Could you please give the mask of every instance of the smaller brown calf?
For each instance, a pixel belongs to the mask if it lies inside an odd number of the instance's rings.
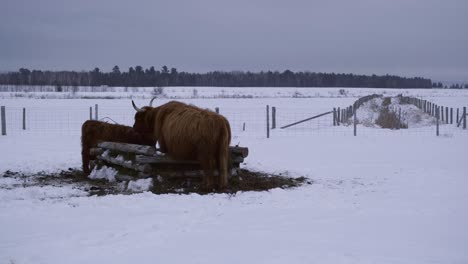
[[[104,122],[92,120],[88,120],[83,123],[81,140],[82,146],[82,163],[84,175],[89,175],[90,171],[89,164],[89,160],[95,159],[95,155],[90,155],[90,149],[96,147],[99,141],[106,141],[115,142],[136,144],[154,146],[156,142],[151,135],[140,134],[131,127],[122,125],[112,124]]]

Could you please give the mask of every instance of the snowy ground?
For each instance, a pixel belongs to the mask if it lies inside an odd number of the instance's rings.
[[[237,133],[234,141],[239,141],[251,150],[244,166],[250,169],[311,178],[314,184],[287,190],[275,189],[268,192],[246,192],[233,195],[157,195],[145,193],[131,195],[89,196],[82,190],[70,187],[21,187],[28,179],[0,178],[0,263],[243,263],[467,263],[468,231],[465,227],[468,220],[468,185],[466,157],[468,153],[468,131],[445,134],[438,138],[432,133],[385,131],[360,127],[361,134],[354,138],[351,133],[341,134],[324,126],[325,133],[292,133],[281,136],[279,131],[274,131],[270,139],[266,139],[263,133]],[[50,171],[80,167],[79,133],[38,133],[32,129],[23,132],[13,130],[6,136],[0,137],[0,174],[6,170],[29,172]],[[355,99],[337,98],[310,99],[265,98],[261,99],[193,99],[195,103],[207,107],[221,106],[221,112],[227,107],[246,116],[250,115],[249,109],[264,109],[266,101],[284,108],[309,109],[313,114],[334,106],[346,105]],[[83,100],[48,100],[2,99],[0,105],[24,104],[54,109],[69,105],[77,108],[94,102]],[[447,96],[444,100],[450,101],[455,106],[461,106],[466,97]],[[127,100],[98,101],[104,109]],[[263,124],[257,128],[264,130]]]

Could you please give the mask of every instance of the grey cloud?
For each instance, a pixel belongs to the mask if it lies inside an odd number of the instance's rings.
[[[435,0],[355,0],[278,1],[254,0],[226,1],[222,0],[126,1],[117,0],[83,1],[47,0],[39,1],[21,0],[7,2],[0,12],[0,70],[15,70],[21,67],[51,69],[89,70],[96,66],[109,71],[115,64],[124,69],[130,66],[141,65],[145,67],[166,65],[187,71],[232,70],[297,70],[345,72],[372,74],[396,74],[408,76],[419,75],[436,79],[468,80],[468,36],[465,32],[468,24],[468,1],[458,0],[439,1]]]

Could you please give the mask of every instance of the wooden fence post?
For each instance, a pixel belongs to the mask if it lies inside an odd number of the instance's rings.
[[[245,122],[243,122],[243,131],[245,131]]]
[[[89,110],[90,110],[89,113],[90,115],[89,120],[93,120],[92,111],[92,107],[90,107]]]
[[[276,128],[276,107],[272,107],[272,124],[271,128],[274,129]]]
[[[357,134],[357,115],[356,111],[357,113],[356,109],[354,109],[353,114],[354,131],[354,136],[358,135]]]
[[[402,128],[401,127],[401,108],[399,108],[398,124],[398,129]]]
[[[441,118],[442,124],[444,120],[444,107],[442,106],[440,106],[440,113],[441,117],[440,115]]]
[[[337,116],[336,121],[337,119],[337,125],[339,126],[341,120],[340,117],[341,110],[340,112],[340,107],[338,107],[337,112]]]
[[[269,124],[269,105],[267,105],[266,108],[266,117],[267,121],[266,119],[267,123],[266,128],[267,132],[266,130],[267,134],[267,138],[269,138],[270,129]]]
[[[22,119],[23,123],[23,130],[26,130],[26,108],[23,108],[23,121]]]
[[[450,124],[453,124],[453,108],[450,108]]]
[[[466,117],[467,118],[466,116],[467,114],[466,110],[466,107],[463,107],[463,129],[466,129],[467,127]]]
[[[436,136],[439,136],[439,107],[436,107]]]
[[[98,104],[95,104],[95,120],[98,120]]]
[[[456,123],[458,127],[459,119],[459,108],[457,108],[456,117]]]
[[[445,112],[446,116],[446,120],[445,120],[448,125],[449,121],[449,114],[448,107],[446,107]]]
[[[333,108],[333,126],[336,126],[336,108]]]
[[[2,135],[6,135],[6,119],[5,106],[1,106],[1,123],[2,131]]]

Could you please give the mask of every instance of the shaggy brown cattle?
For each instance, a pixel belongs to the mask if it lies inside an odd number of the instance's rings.
[[[134,129],[141,133],[151,133],[153,137],[159,144],[161,152],[165,152],[174,159],[183,160],[198,160],[204,172],[203,185],[207,190],[213,189],[215,169],[218,168],[218,188],[223,189],[228,185],[228,150],[231,139],[231,132],[229,123],[225,117],[209,110],[205,110],[200,108],[175,101],[169,102],[158,107],[149,107],[137,108],[132,100],[133,107],[138,111],[135,115]]]
[[[136,144],[154,146],[156,142],[151,135],[146,135],[138,133],[131,127],[122,125],[112,124],[104,122],[92,120],[88,120],[83,123],[81,140],[82,144],[82,159],[83,171],[87,176],[90,172],[89,163],[90,159],[95,159],[95,156],[90,155],[90,149],[97,146],[98,141],[106,141]]]

